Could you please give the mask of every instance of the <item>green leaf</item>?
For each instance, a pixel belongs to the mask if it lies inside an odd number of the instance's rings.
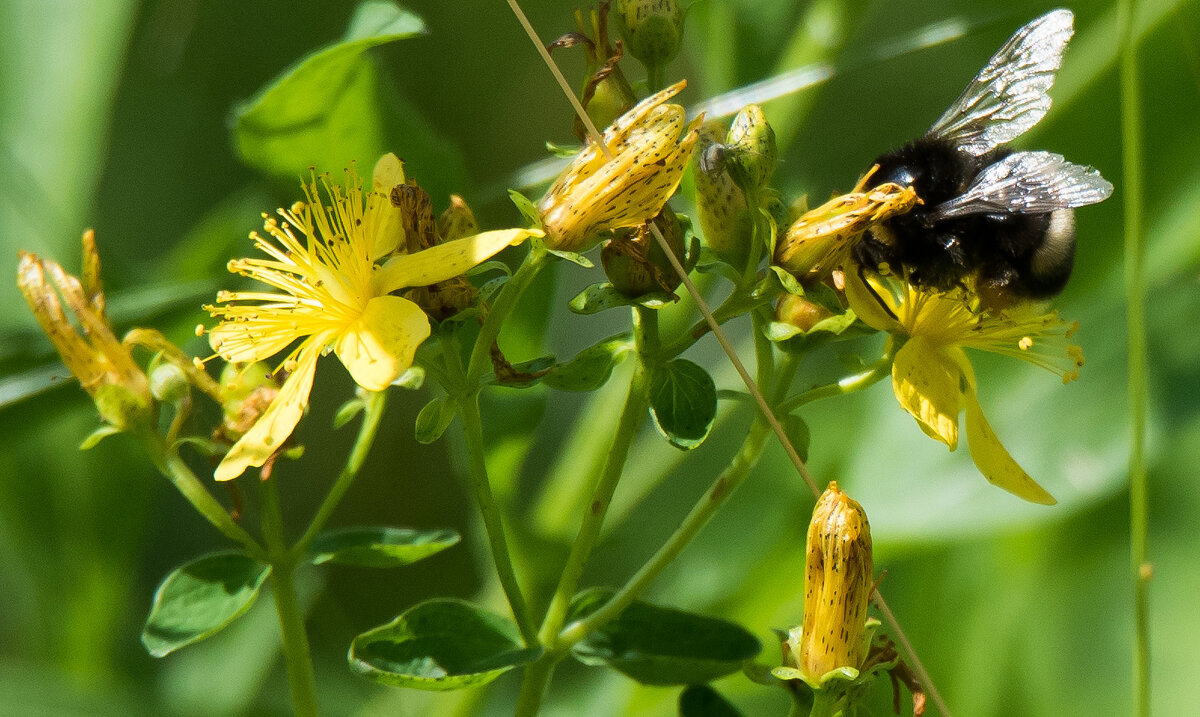
[[[509,189],[508,194],[509,198],[516,207],[529,226],[534,227],[541,227],[541,221],[540,215],[534,203],[517,190]]]
[[[348,657],[352,669],[370,679],[388,685],[435,691],[446,691],[486,684],[512,668],[530,662],[538,657],[541,649],[527,649],[522,646],[515,625],[468,602],[450,599],[439,599],[421,603],[409,609],[392,622],[361,634],[353,640]]]
[[[447,396],[441,396],[430,401],[420,410],[415,421],[415,436],[417,441],[423,444],[430,444],[438,440],[448,427],[457,414],[457,405]]]
[[[597,390],[607,382],[615,365],[633,347],[626,333],[603,340],[596,344],[581,351],[569,361],[556,365],[552,371],[544,376],[542,380],[547,386],[562,391],[583,392]]]
[[[394,107],[386,107],[387,95],[376,64],[366,53],[371,48],[426,33],[425,25],[418,16],[385,0],[370,0],[359,5],[344,39],[309,54],[268,84],[257,96],[234,110],[234,140],[245,163],[272,174],[293,178],[310,165],[326,169],[344,167],[351,158],[366,162],[368,168],[388,148],[390,135],[405,138],[404,154],[411,159],[412,150],[423,151],[419,148],[432,132],[411,118],[414,113],[396,112]],[[399,128],[388,125],[407,122],[408,127]]]
[[[618,292],[609,282],[600,282],[587,287],[569,302],[568,307],[574,313],[584,315],[590,315],[614,308],[633,305],[635,301]]]
[[[552,249],[547,249],[548,253],[578,265],[584,268],[594,268],[594,263],[589,259],[580,253],[568,251]]]
[[[498,260],[490,260],[472,267],[465,272],[464,276],[471,277],[478,276],[493,271],[499,271],[506,277],[511,277],[512,271],[506,263]]]
[[[805,291],[797,279],[789,272],[779,266],[771,265],[770,268],[779,281],[783,288],[789,293],[799,296],[805,296]]]
[[[423,385],[426,375],[426,369],[420,366],[413,365],[392,383],[392,385],[411,390],[417,390]]]
[[[753,635],[737,624],[720,619],[635,601],[616,618],[592,633],[572,648],[572,654],[584,664],[610,666],[643,684],[660,685],[704,683],[739,670],[744,662],[753,658],[761,651],[761,645]],[[612,592],[605,590],[590,590],[578,596],[572,614],[576,620],[599,607]]]
[[[89,450],[97,445],[100,441],[109,436],[120,433],[122,430],[112,425],[106,424],[99,427],[91,433],[80,443],[79,450]]]
[[[313,542],[308,550],[312,564],[332,563],[365,567],[389,568],[405,566],[440,552],[458,543],[461,538],[456,531],[448,529],[419,530],[385,527],[362,527],[337,529],[323,532]]]
[[[685,359],[675,359],[663,365],[654,367],[650,375],[649,395],[651,412],[657,426],[672,445],[683,450],[690,450],[700,445],[707,436],[715,420],[717,404],[716,390],[712,379],[702,367]]]
[[[683,690],[680,696],[679,705],[679,717],[742,717],[741,713],[717,691],[708,685],[691,685]]]
[[[545,146],[548,152],[557,157],[566,158],[572,158],[582,150],[582,146],[578,145],[560,145],[550,141],[546,141]]]
[[[810,430],[803,418],[795,414],[789,414],[782,417],[781,424],[786,434],[802,461],[808,462],[808,452],[811,436]]]
[[[177,568],[166,577],[156,592],[150,614],[142,631],[142,643],[153,657],[162,657],[182,647],[211,636],[242,615],[251,607],[263,582],[270,571],[270,567],[240,552],[224,552],[205,556]]]

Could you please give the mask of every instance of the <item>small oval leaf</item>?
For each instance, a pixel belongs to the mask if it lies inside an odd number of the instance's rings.
[[[568,307],[572,312],[583,315],[590,315],[614,308],[633,305],[635,301],[618,292],[609,282],[603,282],[590,285],[577,295],[569,302]]]
[[[262,584],[270,571],[270,567],[240,552],[224,552],[205,556],[177,568],[165,578],[158,588],[141,637],[143,644],[152,656],[162,657],[179,648],[211,636],[242,615],[252,606]]]
[[[422,444],[430,444],[438,440],[448,427],[457,414],[457,408],[447,395],[434,399],[427,403],[420,411],[415,421],[415,439]]]
[[[631,604],[616,618],[592,633],[572,648],[573,655],[586,664],[607,664],[641,683],[654,685],[701,684],[739,670],[744,662],[755,657],[762,650],[759,641],[741,626],[728,621],[637,601]],[[575,619],[604,603],[595,599],[596,594],[605,595],[608,591],[592,590],[577,598],[578,607],[572,612]]]
[[[512,668],[530,662],[538,657],[540,650],[523,648],[515,625],[468,602],[449,599],[439,599],[421,603],[409,609],[392,622],[361,634],[353,640],[348,657],[352,669],[370,679],[388,685],[435,691],[446,691],[486,684]]]
[[[456,531],[448,529],[420,530],[386,527],[359,527],[325,531],[314,540],[308,551],[313,564],[333,563],[366,567],[388,568],[405,566],[435,554],[458,543],[461,538]]]
[[[655,367],[650,376],[649,395],[651,413],[658,428],[672,445],[683,450],[693,450],[704,441],[712,427],[716,416],[717,398],[715,386],[710,376],[702,367],[685,359],[675,359],[661,366]]]
[[[631,349],[631,343],[628,335],[622,334],[602,341],[581,351],[569,361],[555,365],[553,369],[542,378],[543,383],[552,388],[563,391],[580,392],[593,391],[602,387],[611,375],[613,368],[623,355]]]

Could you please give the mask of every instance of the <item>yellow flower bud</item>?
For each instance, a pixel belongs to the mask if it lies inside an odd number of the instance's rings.
[[[657,215],[678,186],[697,140],[701,117],[686,124],[684,107],[664,102],[684,88],[684,81],[643,100],[604,131],[604,149],[591,143],[578,154],[538,204],[547,244],[551,249],[578,252],[585,251],[600,241],[602,232],[639,225]]]
[[[801,629],[792,631],[787,645],[804,681],[817,688],[832,676],[856,679],[866,653],[865,634],[868,604],[873,585],[873,565],[869,523],[862,507],[831,482],[816,504],[807,534],[804,611]]]
[[[705,124],[700,133],[694,164],[694,179],[698,222],[705,244],[734,266],[741,267],[744,263],[753,232],[753,218],[749,211],[745,195],[729,175],[724,166],[724,147],[719,143],[725,135],[724,127],[717,121]],[[706,155],[713,155],[714,161],[705,160]]]

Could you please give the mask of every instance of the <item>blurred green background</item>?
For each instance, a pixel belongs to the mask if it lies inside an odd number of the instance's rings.
[[[1118,188],[1112,200],[1078,212],[1078,269],[1058,308],[1078,321],[1087,361],[1081,380],[1068,386],[1024,363],[976,356],[984,408],[1013,455],[1061,501],[1054,509],[1027,505],[983,482],[964,451],[952,454],[925,438],[884,387],[811,409],[811,468],[820,481],[837,479],[871,515],[882,588],[952,710],[959,715],[1097,715],[1129,712],[1133,590],[1128,563],[1126,356],[1121,223],[1122,188],[1114,6],[1098,2],[1075,5],[1077,32],[1054,90],[1055,108],[1017,145],[1048,149],[1100,169]],[[226,282],[225,260],[246,253],[261,212],[297,199],[298,179],[272,178],[241,163],[231,136],[231,112],[304,54],[340,38],[354,9],[345,2],[0,0],[0,273],[14,277],[17,249],[35,251],[77,271],[79,232],[95,226],[115,323],[158,326],[198,355],[208,351],[190,332],[204,317],[197,307]],[[289,705],[269,599],[219,636],[161,660],[148,657],[137,639],[155,587],[169,568],[224,544],[123,436],[76,451],[98,420],[87,396],[65,376],[11,281],[0,282],[0,701],[0,714],[287,714]],[[763,105],[784,146],[776,183],[788,199],[848,188],[874,156],[922,133],[1013,29],[1054,6],[1046,3],[704,0],[694,3],[670,78],[688,77],[688,106],[797,67],[829,67],[832,78]],[[1149,262],[1152,665],[1155,713],[1181,716],[1197,706],[1200,569],[1200,378],[1200,63],[1200,10],[1195,2],[1140,2]],[[513,226],[521,220],[503,196],[518,170],[545,157],[544,141],[571,142],[569,109],[503,2],[417,2],[406,5],[425,20],[429,34],[371,50],[397,122],[384,136],[442,208],[452,190],[470,201],[485,227]],[[431,447],[415,443],[411,426],[422,397],[398,393],[366,468],[332,523],[457,528],[465,544],[401,571],[330,568],[304,576],[321,704],[328,715],[504,714],[513,702],[520,677],[511,673],[483,691],[431,695],[381,687],[350,675],[343,658],[351,637],[429,596],[473,597],[503,611],[457,454],[456,429]],[[651,591],[653,601],[739,620],[761,637],[766,661],[776,659],[771,629],[800,619],[803,534],[813,499],[774,446],[749,481]],[[595,396],[504,389],[489,395],[484,414],[506,418],[489,431],[492,463],[526,576],[541,571],[533,600],[544,600],[576,527],[588,466],[605,447],[624,372]],[[619,585],[661,543],[744,437],[748,411],[723,403],[714,434],[702,449],[685,455],[644,429],[585,583]],[[352,390],[344,371],[329,364],[319,373],[304,462],[282,468],[286,515],[305,521],[345,456],[352,435],[327,430],[333,410]],[[615,673],[565,663],[556,676],[544,714],[669,714],[679,690],[642,687]],[[538,286],[525,308],[534,317],[551,314],[544,347],[564,357],[621,327],[620,311],[584,318],[565,312],[565,301],[599,275],[567,264]],[[750,715],[784,714],[783,696],[733,675],[717,685]],[[547,41],[573,28],[573,2],[525,0],[522,4]],[[730,389],[737,381],[712,343],[689,352]],[[538,321],[506,343],[516,360],[540,354]],[[834,359],[823,355],[803,381],[827,376]],[[567,76],[579,79],[581,59],[562,52]]]

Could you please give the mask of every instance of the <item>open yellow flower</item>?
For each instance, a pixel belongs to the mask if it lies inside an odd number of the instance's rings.
[[[974,463],[990,482],[1028,501],[1049,505],[1057,502],[1020,467],[1002,445],[983,414],[977,395],[977,380],[963,348],[968,347],[1020,358],[1059,374],[1065,383],[1077,378],[1084,359],[1080,347],[1067,343],[1076,326],[1062,321],[1056,313],[1041,313],[1031,304],[1019,304],[1002,312],[980,312],[973,307],[965,290],[938,292],[920,288],[893,278],[846,271],[846,295],[850,306],[865,323],[877,329],[909,337],[895,355],[892,371],[894,393],[901,406],[915,417],[924,432],[955,450],[958,442],[958,414],[965,410],[968,443]]]
[[[381,158],[374,170],[373,191],[365,192],[353,168],[348,170],[345,188],[320,178],[330,205],[324,204],[315,179],[303,186],[306,200],[278,212],[283,221],[264,215],[267,237],[252,232],[253,244],[268,257],[231,260],[228,270],[271,286],[276,290],[220,292],[216,304],[204,308],[222,321],[210,333],[210,346],[227,362],[254,363],[289,349],[278,365],[288,374],[275,399],[252,428],[235,443],[214,473],[217,480],[234,479],[248,468],[262,466],[291,434],[307,407],[318,357],[334,351],[360,387],[372,391],[384,390],[410,367],[417,347],[430,335],[430,322],[416,303],[390,293],[403,288],[430,285],[456,276],[537,232],[517,229],[484,232],[409,254],[403,254],[404,225],[389,197],[392,187],[405,181],[400,161],[391,153]]]
[[[546,243],[551,249],[579,252],[595,246],[601,232],[612,229],[637,226],[657,215],[678,186],[699,135],[701,116],[685,126],[684,107],[664,102],[682,90],[687,82],[681,81],[643,100],[608,127],[603,134],[604,150],[591,142],[577,155],[539,202],[538,207],[546,234]]]
[[[66,366],[93,399],[104,421],[117,429],[126,430],[139,423],[152,423],[154,404],[147,376],[132,358],[130,347],[117,340],[105,312],[105,299],[100,282],[100,267],[93,231],[89,230],[83,234],[83,268],[80,278],[67,274],[57,263],[20,251],[17,281],[18,286],[41,326],[54,345]],[[64,311],[64,304],[77,319],[78,330]]]

